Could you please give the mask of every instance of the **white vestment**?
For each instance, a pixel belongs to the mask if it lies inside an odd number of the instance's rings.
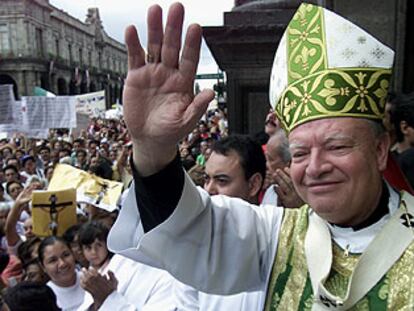
[[[250,204],[240,199],[223,196],[211,196],[201,188],[196,188],[186,173],[181,197],[172,215],[163,223],[144,234],[135,198],[135,191],[130,191],[121,212],[108,237],[108,245],[111,250],[133,259],[168,271],[180,281],[206,293],[223,295],[234,294],[246,291],[266,291],[268,279],[274,260],[283,213],[283,209],[272,206],[261,207]],[[358,253],[363,251],[383,227],[399,204],[399,195],[389,187],[390,192],[389,207],[390,213],[371,226],[357,231],[330,226],[331,236],[339,246],[352,252]]]

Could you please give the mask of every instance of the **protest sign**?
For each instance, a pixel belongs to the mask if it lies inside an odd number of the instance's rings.
[[[91,117],[99,117],[103,115],[106,109],[105,96],[105,91],[104,90],[100,91],[76,96],[76,112],[78,113],[87,115]]]
[[[13,92],[13,85],[0,85],[0,125],[1,125],[0,129],[3,131],[6,127],[15,125],[16,123],[15,117],[16,113],[15,108],[15,100]]]
[[[31,96],[22,98],[22,103],[23,125],[26,126],[28,130],[37,129],[60,128],[71,128],[76,127],[76,113],[75,109],[76,103],[76,98],[72,96],[42,97]]]

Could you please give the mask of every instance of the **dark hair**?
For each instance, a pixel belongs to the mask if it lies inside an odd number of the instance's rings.
[[[412,94],[401,95],[397,97],[392,105],[390,112],[390,119],[395,128],[396,136],[398,142],[402,142],[404,139],[404,135],[401,131],[400,124],[404,120],[409,126],[414,128],[414,93],[410,93]]]
[[[86,155],[87,157],[87,151],[84,149],[78,149],[75,154],[77,156],[79,155],[77,154],[83,153],[85,157]]]
[[[88,144],[89,148],[92,144],[97,144],[95,145],[100,146],[100,141],[93,139],[89,141]]]
[[[18,170],[15,165],[9,164],[5,166],[2,171],[3,171],[4,174],[6,171],[7,170],[12,169],[17,175],[18,171]]]
[[[84,143],[84,139],[80,138],[76,138],[73,142],[74,143],[80,143],[83,147]]]
[[[72,243],[81,228],[83,224],[78,223],[78,224],[73,225],[67,229],[64,233],[62,237],[67,243]]]
[[[236,135],[231,135],[220,140],[215,142],[211,148],[213,152],[226,156],[232,151],[236,152],[240,158],[240,163],[243,169],[246,180],[247,180],[254,174],[259,172],[263,179],[264,180],[266,172],[266,162],[264,154],[260,144],[247,135],[242,135],[234,134]]]
[[[57,299],[55,294],[52,289],[48,286],[44,284],[32,282],[24,281],[19,283],[15,286],[7,289],[4,298],[7,305],[11,311],[35,311],[39,310],[48,311],[57,311],[61,309],[57,305]]]
[[[97,160],[97,164],[95,165],[90,165],[89,170],[91,173],[96,175],[97,176],[102,178],[111,180],[112,178],[113,172],[112,167],[112,163],[109,159],[105,158],[107,157],[99,156]]]
[[[21,186],[23,189],[24,187],[22,183],[18,181],[13,180],[9,182],[7,182],[6,186],[6,190],[8,194],[10,194],[9,189],[12,184],[17,184]]]
[[[32,237],[20,244],[17,249],[17,255],[24,266],[25,264],[33,259],[32,253],[36,245],[36,244],[41,242],[41,239],[38,237]]]
[[[0,273],[4,273],[3,272],[8,265],[10,260],[10,256],[6,252],[2,251],[0,253]]]
[[[27,161],[31,160],[31,161],[35,162],[35,158],[33,156],[29,155],[26,155],[21,158],[21,163],[23,167],[24,167],[27,162]]]
[[[52,169],[53,171],[54,167],[53,165],[49,165],[45,167],[44,170],[44,175],[46,176],[48,172],[48,171]]]
[[[12,160],[16,160],[18,164],[19,163],[20,165],[19,158],[18,160],[16,156],[12,156],[10,157],[6,160],[6,165],[10,165],[8,163]]]
[[[45,145],[41,145],[38,150],[39,154],[42,150],[47,150],[50,154],[51,150],[50,147],[49,147]]]
[[[101,223],[96,221],[92,221],[87,223],[83,224],[79,231],[79,242],[80,246],[86,245],[90,245],[91,244],[97,239],[106,243],[107,238],[109,233],[109,229]]]
[[[43,265],[44,255],[45,248],[48,246],[53,245],[57,242],[60,242],[67,246],[69,250],[71,250],[70,247],[66,241],[62,237],[54,236],[49,236],[42,240],[39,246],[38,251],[38,256],[40,264]]]
[[[59,150],[59,153],[64,152],[69,156],[71,155],[71,150],[67,148],[63,148]]]

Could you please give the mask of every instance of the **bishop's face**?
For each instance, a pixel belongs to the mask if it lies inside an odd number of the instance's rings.
[[[352,118],[328,118],[305,123],[292,130],[289,136],[290,149],[292,157],[291,170],[291,176],[297,191],[304,201],[308,203],[317,214],[331,223],[346,225],[355,225],[366,219],[376,207],[380,196],[381,182],[381,172],[385,170],[389,144],[389,139],[386,134],[376,138],[371,124],[367,120]]]

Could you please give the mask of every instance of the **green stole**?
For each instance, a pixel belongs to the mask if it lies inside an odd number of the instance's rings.
[[[311,310],[314,302],[313,290],[308,270],[304,244],[309,222],[309,207],[305,206],[299,209],[285,209],[278,243],[277,254],[271,272],[266,300],[265,311],[282,310],[292,311],[297,310]],[[349,310],[414,310],[414,242],[412,242],[401,256],[375,286],[360,300]],[[348,285],[349,278],[360,258],[360,254],[349,254],[333,242],[332,247],[332,265],[329,276],[324,285],[333,295],[344,296]]]

